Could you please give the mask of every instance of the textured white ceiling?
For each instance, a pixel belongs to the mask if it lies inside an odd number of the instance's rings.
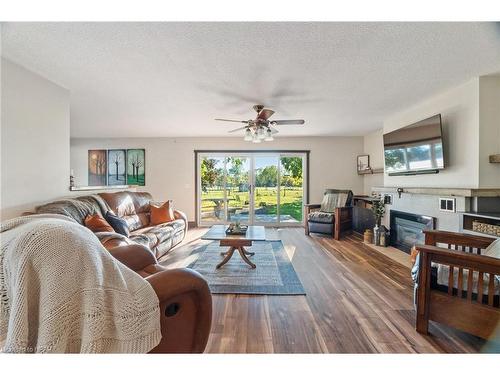
[[[252,104],[261,103],[277,111],[273,119],[304,118],[307,124],[302,127],[281,127],[281,134],[288,136],[311,135],[358,135],[380,128],[385,117],[428,96],[466,81],[476,76],[500,71],[500,24],[489,23],[242,23],[3,23],[2,55],[71,90],[71,136],[76,137],[120,137],[224,135],[237,124],[214,122],[215,117],[243,119],[253,118]]]

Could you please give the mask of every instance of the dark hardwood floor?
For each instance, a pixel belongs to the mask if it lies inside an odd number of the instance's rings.
[[[417,333],[414,328],[413,287],[408,268],[363,245],[360,237],[354,235],[346,237],[339,241],[323,236],[305,236],[302,228],[267,228],[268,238],[281,239],[306,292],[306,296],[213,295],[213,321],[211,334],[206,351],[212,353],[443,353],[486,352],[490,345],[483,340],[447,327],[431,323],[429,337]],[[160,260],[168,268],[182,267],[190,263],[196,258],[190,252],[205,242],[198,239],[208,229],[196,228],[189,231],[188,236],[183,245]]]

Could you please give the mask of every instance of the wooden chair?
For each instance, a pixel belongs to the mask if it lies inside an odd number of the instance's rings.
[[[331,195],[337,196],[340,194],[345,194],[345,204],[335,207],[333,212],[326,211],[322,211],[322,204],[305,204],[305,216],[306,220],[305,227],[305,234],[308,235],[311,233],[318,233],[329,234],[339,241],[342,232],[352,232],[352,205],[353,195],[352,191],[348,190],[327,189],[324,194],[324,197]]]
[[[480,236],[433,230],[425,230],[425,245],[417,245],[416,249],[419,253],[416,330],[420,333],[427,334],[429,320],[441,323],[469,333],[485,339],[500,339],[500,310],[498,298],[495,294],[495,276],[500,275],[500,259],[481,255],[481,250],[486,248],[495,239]],[[436,286],[432,279],[432,263],[437,264],[448,265],[450,269],[447,286]],[[454,270],[458,271],[458,279],[457,288],[454,288]],[[477,290],[474,294],[475,284],[474,280],[477,280]],[[487,294],[484,293],[485,283],[488,288]],[[439,244],[447,248],[436,247]],[[465,281],[466,288],[462,288]],[[489,276],[484,280],[485,275]]]

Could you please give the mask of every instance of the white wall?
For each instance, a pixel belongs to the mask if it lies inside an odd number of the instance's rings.
[[[378,131],[368,134],[363,137],[364,150],[363,153],[370,155],[370,165],[373,169],[377,169],[384,168],[383,136],[383,129],[378,130]],[[383,186],[384,182],[384,173],[378,173],[376,174],[367,174],[363,176],[364,182],[364,194],[371,195],[371,188],[375,186]]]
[[[239,138],[177,138],[95,139],[75,138],[71,139],[71,167],[74,171],[76,185],[87,185],[87,154],[89,149],[128,148],[146,148],[146,186],[140,189],[152,193],[156,200],[173,199],[176,207],[186,212],[190,220],[195,220],[195,171],[194,150],[242,150],[261,149],[284,150],[310,150],[310,202],[320,202],[324,188],[349,188],[358,194],[363,192],[363,179],[356,173],[356,155],[361,154],[363,150],[363,137],[311,137],[291,138],[277,137],[275,141],[271,143],[264,142],[256,145],[246,142]]]
[[[479,79],[475,78],[469,82],[430,98],[425,101],[405,110],[395,114],[384,121],[383,130],[386,133],[413,123],[439,113],[442,115],[445,158],[445,169],[438,174],[410,176],[384,176],[384,186],[413,187],[448,187],[479,188]]]
[[[27,210],[32,210],[34,205],[68,194],[69,178],[70,101],[69,91],[24,68],[2,58],[1,73],[2,104],[1,117],[1,188],[1,220],[16,216]]]
[[[489,155],[496,154],[500,154],[500,76],[496,76],[486,76],[480,77],[479,84],[479,93],[480,103],[479,122],[480,126],[479,131],[479,183],[481,188],[500,188],[500,164],[489,163]]]

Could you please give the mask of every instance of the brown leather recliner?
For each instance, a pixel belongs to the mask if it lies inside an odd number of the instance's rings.
[[[211,326],[212,312],[212,304],[211,295],[208,285],[201,275],[195,271],[188,269],[176,269],[168,270],[159,264],[151,251],[146,247],[128,240],[112,239],[102,244],[118,260],[145,278],[151,285],[155,291],[160,301],[162,339],[158,346],[153,349],[150,353],[202,353],[206,346]]]

